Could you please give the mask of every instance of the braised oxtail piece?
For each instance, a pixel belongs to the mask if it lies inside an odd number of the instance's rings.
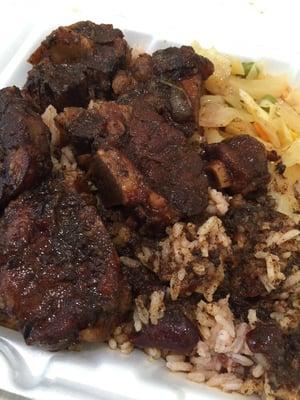
[[[34,65],[29,74],[24,89],[33,99],[42,112],[50,103],[62,112],[64,107],[71,106],[87,106],[90,99],[97,98],[111,98],[111,82],[118,69],[126,66],[130,59],[130,52],[122,33],[119,29],[114,29],[112,25],[96,24],[89,21],[84,21],[65,27],[61,27],[51,33],[42,43],[29,58],[29,62]]]
[[[211,179],[211,184],[218,189],[227,190],[231,193],[240,193],[244,195],[254,192],[265,192],[270,179],[270,175],[268,171],[267,153],[263,145],[256,139],[248,135],[239,135],[215,144],[208,145],[206,148],[206,156],[208,160],[208,164],[206,169]]]
[[[87,193],[79,193],[77,180],[57,176],[46,181],[37,188],[29,192],[25,192],[9,204],[0,223],[0,295],[1,313],[8,320],[16,321],[17,328],[22,332],[27,344],[37,344],[52,350],[57,350],[67,348],[81,340],[90,342],[106,340],[120,322],[130,303],[130,295],[129,288],[122,276],[118,257],[108,234],[98,214],[92,196]]]
[[[91,104],[88,110],[67,109],[56,118],[59,127],[70,136],[70,142],[76,151],[78,162],[86,161],[89,157],[81,154],[83,149],[93,154],[89,167],[89,175],[99,188],[103,199],[107,207],[123,205],[134,210],[135,214],[143,221],[152,225],[164,227],[176,221],[182,216],[195,216],[201,214],[207,205],[208,200],[206,176],[203,169],[203,163],[200,156],[190,148],[184,135],[180,130],[171,125],[146,102],[142,99],[136,99],[128,105],[99,101]]]
[[[32,103],[23,97],[19,89],[15,87],[8,87],[0,91],[0,210],[12,199],[24,191],[37,185],[51,171],[52,163],[51,163],[49,146],[50,132],[34,108]]]
[[[152,56],[145,54],[139,55],[133,62],[129,69],[125,70],[120,70],[115,77],[112,86],[115,94],[119,96],[119,102],[132,101],[133,98],[142,98],[154,106],[157,112],[163,115],[168,122],[179,128],[188,136],[192,135],[196,131],[200,131],[198,124],[198,120],[200,103],[200,98],[204,90],[204,81],[213,73],[214,69],[213,64],[206,58],[196,54],[192,47],[183,46],[181,47],[172,47],[154,52]]]

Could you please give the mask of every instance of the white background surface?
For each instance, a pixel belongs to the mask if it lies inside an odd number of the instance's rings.
[[[148,50],[165,45],[165,40],[187,44],[196,39],[204,46],[214,46],[222,51],[247,57],[274,59],[280,62],[271,64],[278,69],[288,70],[291,76],[297,79],[300,62],[300,41],[298,32],[300,14],[297,0],[262,0],[148,1],[63,1],[14,1],[0,2],[0,87],[10,84],[23,85],[29,66],[24,62],[30,53],[44,35],[57,25],[66,24],[83,19],[90,19],[96,22],[113,23],[122,29],[142,32],[146,35],[129,35],[130,44],[144,45]],[[0,328],[0,388],[38,399],[56,399],[147,400],[192,400],[197,399],[206,400],[229,399],[233,397],[189,382],[164,370],[162,362],[150,363],[142,353],[137,351],[133,356],[128,357],[112,351],[101,345],[91,347],[80,353],[48,353],[24,346],[22,338],[19,334]]]
[[[1,39],[1,54],[8,48],[6,54],[10,54],[11,42],[11,34],[16,34],[22,42],[31,25],[40,22],[55,23],[62,16],[67,13],[75,18],[79,14],[86,17],[108,22],[113,21],[123,22],[126,26],[128,22],[137,30],[144,31],[159,32],[162,37],[172,39],[173,35],[179,36],[183,42],[191,38],[199,37],[201,41],[215,46],[226,41],[226,47],[233,52],[238,52],[242,49],[255,51],[262,46],[268,45],[269,51],[280,59],[285,52],[300,53],[300,48],[298,39],[299,15],[299,10],[298,0],[191,0],[172,1],[154,0],[150,1],[112,0],[99,0],[95,1],[87,0],[66,0],[32,1],[13,0],[1,2],[0,25]]]

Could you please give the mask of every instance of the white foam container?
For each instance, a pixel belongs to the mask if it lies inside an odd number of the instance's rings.
[[[289,0],[275,2],[266,0],[220,0],[167,2],[159,1],[146,2],[124,1],[111,1],[106,3],[99,1],[54,1],[47,3],[28,0],[24,1],[11,1],[2,6],[0,18],[0,35],[2,39],[0,51],[0,87],[16,84],[21,87],[25,81],[27,72],[30,68],[26,61],[31,52],[50,31],[59,25],[66,25],[79,20],[90,19],[98,23],[112,23],[123,30],[130,45],[134,47],[138,46],[149,52],[174,44],[189,44],[196,39],[205,47],[215,46],[220,51],[240,56],[246,59],[265,59],[271,71],[289,73],[291,81],[300,83],[300,46],[293,37],[295,29],[298,25],[298,1]],[[137,350],[129,356],[111,350],[103,344],[84,347],[82,352],[69,352],[49,353],[34,347],[25,346],[22,336],[16,332],[0,327],[0,389],[35,399],[50,400],[70,399],[99,400],[151,400],[155,399],[180,400],[211,400],[242,399],[243,396],[226,394],[188,381],[181,375],[171,373],[166,370],[162,361],[150,362],[145,354]]]

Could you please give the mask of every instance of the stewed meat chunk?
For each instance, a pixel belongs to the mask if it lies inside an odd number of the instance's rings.
[[[84,21],[65,27],[61,27],[51,33],[42,43],[29,58],[29,62],[33,64],[33,68],[29,72],[27,81],[24,89],[31,96],[42,112],[50,103],[61,111],[68,106],[87,106],[90,99],[97,98],[111,98],[111,82],[118,69],[126,66],[130,58],[130,51],[121,31],[109,25],[102,24],[98,25],[88,21]]]
[[[28,344],[38,344],[53,350],[65,348],[81,340],[106,340],[120,319],[130,302],[129,290],[122,277],[118,258],[108,234],[88,193],[77,193],[77,181],[55,177],[30,192],[26,192],[8,206],[0,223],[0,298],[3,305],[2,310],[10,319],[15,319]]]
[[[25,190],[31,188],[39,183],[51,170],[51,163],[49,147],[49,139],[50,133],[48,129],[34,109],[33,104],[22,96],[20,90],[15,87],[8,87],[0,91],[0,210],[13,198]]]
[[[246,195],[249,193],[258,191],[262,192],[266,190],[270,177],[268,170],[267,157],[267,152],[263,145],[254,138],[248,135],[239,135],[215,144],[208,145],[206,149],[206,154],[209,161],[207,169],[212,179],[212,184],[219,189],[226,189],[233,193],[239,193]]]
[[[185,137],[182,132],[166,122],[163,117],[154,110],[150,103],[146,102],[142,97],[139,102],[136,98],[130,105],[122,105],[112,102],[94,102],[88,110],[82,110],[67,109],[56,118],[58,125],[70,135],[70,142],[74,144],[75,150],[80,147],[78,156],[83,148],[94,154],[90,170],[90,176],[98,186],[107,205],[125,205],[139,210],[139,216],[144,215],[156,224],[165,226],[177,220],[182,216],[195,216],[201,214],[208,202],[207,183],[201,158],[195,151],[190,148]]]

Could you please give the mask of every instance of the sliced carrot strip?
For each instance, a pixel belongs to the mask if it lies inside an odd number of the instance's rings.
[[[258,122],[254,122],[253,125],[258,134],[261,138],[262,139],[266,141],[269,141],[269,138],[267,133],[263,128]]]

